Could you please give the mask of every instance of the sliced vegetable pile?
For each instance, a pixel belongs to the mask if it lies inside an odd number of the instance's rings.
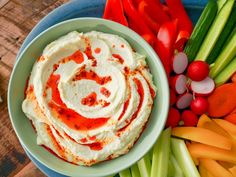
[[[162,62],[169,80],[170,90],[170,108],[165,129],[151,151],[147,154],[138,162],[130,168],[118,173],[122,177],[163,177],[180,176],[193,177],[197,176],[210,177],[231,177],[236,176],[236,4],[235,0],[209,0],[194,28],[180,0],[165,0],[165,4],[157,0],[107,0],[103,17],[120,23],[132,29],[142,36],[153,48],[160,58]]]

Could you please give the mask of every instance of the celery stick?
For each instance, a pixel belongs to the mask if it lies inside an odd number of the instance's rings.
[[[132,177],[130,171],[129,167],[128,169],[122,170],[124,171],[119,172],[119,176],[122,177]]]
[[[174,154],[170,154],[170,160],[172,163],[174,167],[175,175],[172,177],[184,177],[184,176],[183,172],[178,163],[173,155]]]
[[[200,174],[199,174],[197,169],[191,157],[185,144],[184,140],[177,139],[175,138],[171,138],[171,146],[173,153],[173,154],[177,161],[183,171],[185,177],[200,177]]]
[[[217,0],[218,12],[220,11],[220,10],[223,6],[227,0]]]
[[[219,86],[227,82],[230,78],[236,71],[236,57],[222,70],[224,71],[222,71],[218,74],[214,80],[216,84],[216,86]]]
[[[226,44],[221,52],[215,61],[215,62],[214,66],[210,69],[210,73],[209,75],[213,78],[215,78],[228,64],[233,58],[235,56],[236,52],[236,27],[231,33],[231,34],[228,39],[227,38]]]
[[[174,177],[175,175],[175,169],[173,164],[171,160],[170,159],[169,157],[168,166],[168,172],[167,176],[170,177]]]
[[[131,171],[132,177],[141,177],[140,174],[137,164],[135,164],[131,167]]]
[[[227,0],[227,1],[223,6],[217,15],[212,24],[198,52],[196,58],[195,56],[196,60],[199,60],[206,61],[206,60],[218,39],[229,17],[233,7],[234,3],[235,0]]]
[[[147,153],[142,159],[137,162],[137,163],[141,177],[150,177],[151,165],[150,159],[149,157],[149,153]]]
[[[167,177],[168,167],[169,156],[170,150],[170,144],[171,128],[167,128],[167,129],[163,131],[160,137],[156,143],[153,148],[152,168],[151,171],[151,177]]]

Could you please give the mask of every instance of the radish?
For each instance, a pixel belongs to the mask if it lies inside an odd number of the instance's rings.
[[[207,112],[208,111],[208,107],[209,105],[207,99],[206,99],[202,97],[198,97],[193,100],[192,101],[190,105],[192,111],[196,114],[201,115]]]
[[[193,95],[190,93],[185,93],[181,95],[177,98],[176,107],[179,109],[184,109],[188,107],[189,105],[190,107],[191,102],[193,99]]]
[[[176,76],[172,78],[171,84],[172,88],[177,92],[175,93],[182,94],[186,91],[186,85],[187,79],[185,75],[181,74],[180,75],[176,75]]]
[[[174,90],[172,89],[170,89],[170,104],[171,106],[175,104],[176,100],[176,95]]]
[[[188,76],[191,80],[196,81],[201,81],[205,79],[209,74],[209,66],[206,62],[202,61],[195,61],[191,63],[188,68],[187,73]]]
[[[178,126],[178,125],[180,118],[180,114],[178,110],[172,107],[169,109],[169,113],[167,118],[166,125],[164,126],[169,127],[175,128],[174,127]]]
[[[206,96],[210,95],[214,90],[215,86],[214,80],[209,77],[208,77],[203,80],[198,82],[196,81],[192,81],[191,84],[191,90],[195,93],[196,93],[197,96]]]
[[[187,56],[184,52],[180,52],[176,54],[172,59],[172,66],[173,70],[176,74],[180,74],[184,72],[188,65],[188,60]]]
[[[193,112],[189,110],[186,110],[182,112],[181,119],[184,123],[184,126],[192,126],[192,127],[197,125],[198,121],[198,117]]]

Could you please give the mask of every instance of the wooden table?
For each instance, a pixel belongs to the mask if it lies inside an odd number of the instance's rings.
[[[0,0],[0,93],[3,99],[3,103],[0,103],[0,171],[0,177],[10,176],[25,177],[41,177],[46,176],[36,168],[26,155],[19,142],[11,125],[8,113],[7,106],[7,88],[9,80],[10,75],[14,64],[16,55],[22,43],[27,35],[36,24],[42,18],[55,8],[70,0]]]

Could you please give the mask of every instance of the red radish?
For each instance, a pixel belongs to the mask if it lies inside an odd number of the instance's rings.
[[[188,60],[187,56],[184,52],[180,52],[176,54],[172,59],[172,66],[173,70],[176,74],[180,74],[184,72],[188,65]]]
[[[177,98],[176,107],[179,109],[184,109],[188,107],[189,105],[190,107],[190,104],[193,98],[193,95],[190,93],[185,93],[181,95]]]
[[[175,104],[176,100],[176,95],[173,89],[170,89],[170,104],[171,106]]]
[[[176,75],[175,78],[174,76],[171,82],[171,84],[172,88],[177,92],[175,93],[181,94],[185,92],[186,90],[186,85],[187,79],[185,75],[181,74],[180,75]]]
[[[193,112],[189,110],[186,110],[182,112],[181,119],[184,123],[184,126],[196,126],[198,122],[198,117]]]
[[[180,118],[180,114],[178,110],[172,107],[171,107],[169,111],[168,117],[166,123],[166,127],[170,127],[174,128],[174,127],[178,126],[178,125]]]
[[[208,111],[208,107],[209,105],[207,99],[206,99],[202,97],[198,97],[196,98],[192,101],[190,105],[191,109],[195,114],[200,115],[201,115],[207,112]]]
[[[214,91],[215,85],[214,81],[209,77],[208,77],[203,80],[198,82],[196,81],[192,81],[191,84],[191,90],[195,93],[196,93],[197,96],[207,96],[209,95]]]
[[[202,61],[195,61],[191,63],[188,68],[187,73],[188,76],[191,80],[196,81],[201,81],[203,80],[208,76],[209,72],[209,66],[206,62]]]

